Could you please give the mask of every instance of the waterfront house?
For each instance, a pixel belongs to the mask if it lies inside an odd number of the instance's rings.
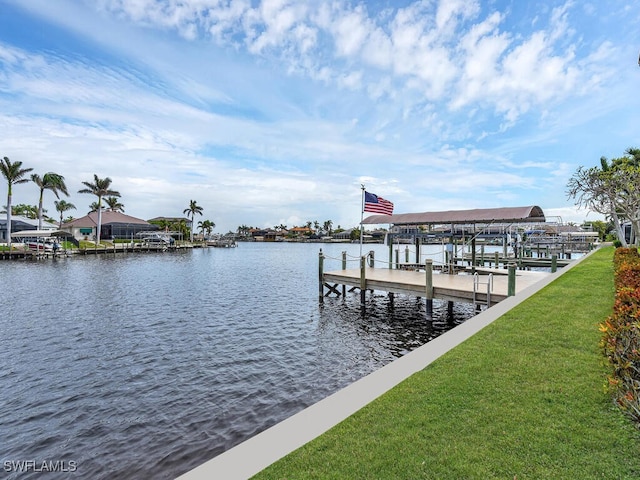
[[[288,236],[295,237],[308,236],[314,233],[314,232],[311,228],[304,226],[302,227],[296,226],[289,229],[288,230]]]
[[[147,231],[158,230],[158,227],[144,220],[127,215],[122,213],[109,210],[102,211],[101,228],[101,238],[106,240],[117,239],[134,239],[139,232]],[[97,234],[97,230],[98,212],[92,212],[85,216],[68,222],[62,225],[61,229],[69,232],[78,240],[88,240],[93,241]]]

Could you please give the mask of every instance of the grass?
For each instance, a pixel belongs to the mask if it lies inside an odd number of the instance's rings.
[[[598,345],[599,338],[598,323],[611,313],[614,293],[612,260],[613,248],[600,250],[462,344],[408,379],[326,433],[257,474],[256,479],[550,479],[640,479],[640,433],[614,405],[604,388],[607,370]]]

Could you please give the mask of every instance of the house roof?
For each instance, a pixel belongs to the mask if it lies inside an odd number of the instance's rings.
[[[37,228],[39,223],[38,219],[31,219],[27,217],[20,215],[12,215],[12,224],[16,225],[20,223],[25,225],[29,225]],[[43,220],[43,224],[42,222],[43,229],[57,229],[58,225],[54,223]],[[3,215],[0,219],[0,225],[1,223],[5,229],[6,227],[6,217]]]
[[[109,210],[104,210],[102,213],[102,225],[115,224],[113,223],[124,224],[135,224],[150,225],[147,221],[127,215],[122,213]],[[73,220],[62,225],[62,228],[82,228],[80,227],[89,228],[97,227],[98,212],[92,212],[85,216],[74,220]]]
[[[496,223],[545,222],[543,210],[537,206],[526,206],[524,207],[513,207],[482,209],[462,210],[456,210],[435,212],[410,213],[387,215],[373,215],[363,219],[363,224],[421,225],[448,224]]]

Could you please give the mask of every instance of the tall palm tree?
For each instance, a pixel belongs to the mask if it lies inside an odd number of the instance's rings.
[[[102,216],[102,198],[105,196],[120,197],[120,193],[110,189],[111,182],[113,181],[108,176],[103,179],[100,178],[94,173],[94,183],[86,181],[82,182],[87,188],[79,190],[78,193],[86,193],[96,195],[98,198],[98,207],[97,211],[98,215],[97,230],[96,240],[98,245],[100,243]]]
[[[29,178],[23,178],[34,168],[22,168],[22,162],[20,161],[11,162],[9,158],[5,156],[0,161],[0,171],[7,181],[8,186],[7,203],[7,242],[9,247],[9,251],[11,251],[11,235],[12,187],[14,185],[28,182]]]
[[[58,201],[54,201],[54,202],[56,209],[60,214],[60,221],[59,226],[61,229],[63,221],[63,216],[64,212],[72,209],[76,209],[75,205],[66,201],[63,199]]]
[[[114,212],[119,212],[124,213],[124,204],[120,203],[117,197],[111,196],[105,198],[105,202],[108,207],[108,209]]]
[[[203,209],[201,206],[198,206],[196,200],[190,200],[190,204],[188,208],[183,211],[183,214],[190,215],[191,217],[190,241],[193,244],[194,220],[195,214],[202,215]]]
[[[31,180],[39,187],[40,191],[38,207],[38,230],[42,229],[43,217],[43,206],[44,190],[51,190],[59,200],[59,192],[61,192],[67,196],[69,196],[63,176],[52,172],[48,172],[41,177],[37,174],[31,174]]]

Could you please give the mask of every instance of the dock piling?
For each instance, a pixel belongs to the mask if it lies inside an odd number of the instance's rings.
[[[511,262],[508,266],[508,281],[507,296],[514,296],[516,289],[516,264]]]
[[[433,259],[425,259],[426,285],[426,314],[428,320],[432,320],[433,316]]]
[[[319,254],[319,303],[321,304],[323,303],[324,295],[324,289],[323,284],[324,286],[323,277],[323,268],[324,258],[322,249],[320,249]]]
[[[361,307],[364,308],[365,306],[366,284],[366,276],[365,272],[366,262],[366,257],[362,256],[360,259],[360,299]]]

